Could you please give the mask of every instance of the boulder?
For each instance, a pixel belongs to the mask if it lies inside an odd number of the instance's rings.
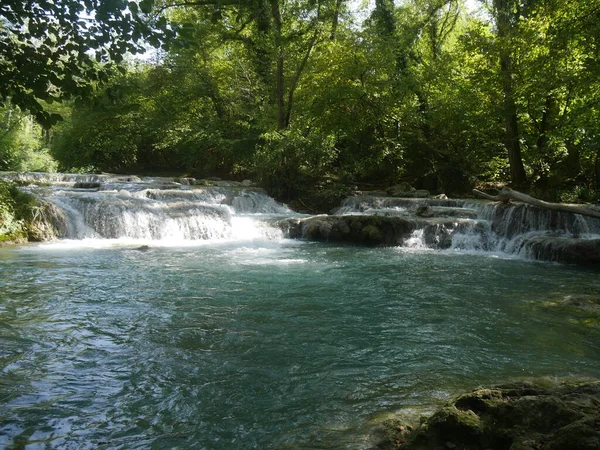
[[[512,383],[488,388],[479,388],[471,392],[461,395],[440,409],[411,433],[407,435],[405,425],[395,436],[385,435],[386,445],[378,448],[391,448],[407,450],[445,450],[449,449],[476,450],[488,449],[493,450],[596,450],[600,449],[600,381],[561,381],[538,380]],[[388,442],[395,442],[394,446],[387,446]]]
[[[525,242],[525,248],[528,255],[534,259],[552,261],[574,264],[595,266],[600,264],[600,239],[587,239],[546,235],[532,237]]]
[[[405,194],[410,193],[415,191],[415,188],[408,183],[407,182],[403,182],[396,185],[390,187],[386,190],[386,194],[393,197],[402,197],[404,193]]]
[[[344,242],[366,245],[399,245],[414,231],[414,222],[400,217],[358,215],[347,215],[345,216],[317,216],[304,219],[286,219],[278,223],[279,228],[290,238],[304,238],[310,240]]]
[[[74,183],[73,187],[77,189],[100,189],[101,185],[101,183],[97,182],[78,182]]]
[[[174,178],[174,182],[182,185],[189,186],[196,184],[196,179],[191,177],[182,177],[178,178]]]
[[[26,223],[28,240],[34,242],[42,242],[55,240],[66,235],[67,231],[67,226],[68,220],[64,211],[53,203],[40,199],[36,199],[36,206],[31,218]]]

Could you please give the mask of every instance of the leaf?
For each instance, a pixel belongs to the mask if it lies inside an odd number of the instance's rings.
[[[140,0],[139,6],[141,10],[144,14],[150,14],[152,11],[153,5],[153,1],[151,0],[142,0],[141,2]]]

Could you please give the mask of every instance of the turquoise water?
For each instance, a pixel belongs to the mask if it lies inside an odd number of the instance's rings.
[[[0,249],[0,447],[80,449],[90,448],[266,449],[366,448],[372,420],[389,412],[433,407],[462,390],[515,377],[600,376],[600,331],[536,306],[545,299],[580,293],[600,293],[599,274],[573,267],[480,255],[382,248],[368,249],[281,240],[251,245],[227,242],[185,247],[157,247],[144,252],[121,246],[38,245]]]

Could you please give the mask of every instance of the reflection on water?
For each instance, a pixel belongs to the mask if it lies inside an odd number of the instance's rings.
[[[460,390],[513,377],[534,376],[600,376],[600,331],[532,306],[551,296],[600,292],[600,281],[595,273],[569,267],[484,256],[389,248],[366,249],[294,242],[250,240],[136,250],[137,242],[95,241],[0,249],[0,446],[36,448],[176,448],[180,449],[265,448],[363,448],[369,420],[380,413],[432,407]]]

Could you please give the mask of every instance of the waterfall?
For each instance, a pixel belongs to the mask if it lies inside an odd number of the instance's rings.
[[[597,264],[600,260],[598,249],[600,242],[600,219],[569,213],[546,210],[527,204],[488,204],[479,204],[477,217],[465,226],[457,229],[452,235],[450,248],[454,250],[478,251],[500,253],[531,259],[547,260],[583,264]]]
[[[66,224],[60,232],[60,239],[110,239],[164,241],[175,242],[183,241],[280,239],[281,232],[264,222],[268,217],[291,213],[287,207],[278,203],[259,189],[232,182],[221,182],[219,186],[195,186],[193,179],[158,178],[116,175],[55,174],[4,172],[0,177],[17,182],[25,190],[58,207],[66,219]]]
[[[353,215],[398,216],[411,222],[414,230],[410,236],[401,238],[403,247],[414,249],[431,249],[461,252],[480,252],[510,255],[521,257],[584,264],[600,264],[600,220],[578,214],[546,210],[527,204],[512,203],[508,204],[494,204],[480,200],[465,200],[396,198],[361,195],[346,199],[334,213],[338,216]]]

